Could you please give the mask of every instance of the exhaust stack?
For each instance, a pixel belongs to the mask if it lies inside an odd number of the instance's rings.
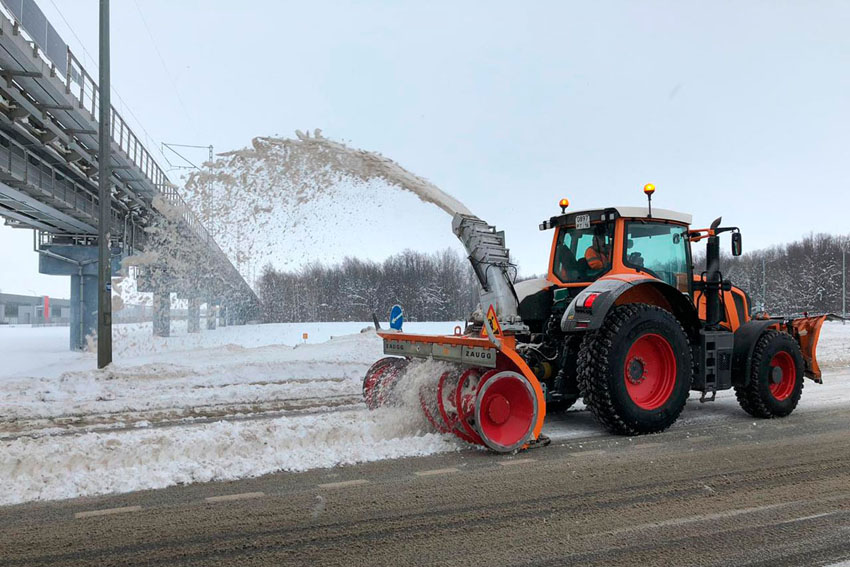
[[[509,251],[505,246],[505,238],[504,231],[499,231],[476,216],[456,213],[452,222],[452,230],[467,250],[468,258],[480,283],[479,296],[482,308],[485,313],[491,303],[494,307],[499,321],[511,326],[522,326],[518,314],[518,298],[511,279],[510,270],[514,267],[510,262]]]

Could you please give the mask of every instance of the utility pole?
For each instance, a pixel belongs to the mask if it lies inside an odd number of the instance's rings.
[[[845,241],[845,245],[842,248],[842,315],[843,319],[842,324],[846,324],[847,311],[846,308],[846,252],[847,244]]]
[[[213,160],[214,155],[213,150],[213,144],[208,147],[209,152],[208,165],[207,198],[209,200],[208,209],[209,211],[208,218],[204,219],[204,223],[208,228],[212,236],[215,237],[215,233],[213,232],[212,213],[214,211],[214,207],[212,194],[213,184],[212,176]]]
[[[763,311],[767,312],[766,303],[766,271],[765,267],[766,263],[764,255],[762,258],[762,277],[763,281],[762,290],[762,307]]]
[[[104,368],[112,362],[111,269],[111,178],[110,78],[109,0],[100,0],[99,31],[99,83],[98,87],[99,105],[99,140],[98,170],[99,180],[98,254],[98,319],[97,324],[98,368]]]

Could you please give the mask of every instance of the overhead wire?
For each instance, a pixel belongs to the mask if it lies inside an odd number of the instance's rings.
[[[157,55],[179,103],[186,119],[192,129],[195,136],[200,137],[194,120],[183,100],[177,87],[176,81],[171,73],[146,20],[137,0],[133,0],[134,4],[145,29],[149,37]]]
[[[158,152],[167,162],[167,158],[158,145],[154,143],[154,137],[147,131],[142,122],[129,106],[115,87],[111,86],[111,91],[118,99],[122,106],[121,110],[126,112],[136,121],[134,126],[140,128],[147,140],[146,146]],[[51,4],[65,25],[67,29],[76,40],[83,53],[89,61],[84,61],[88,66],[89,62],[94,68],[98,67],[95,63],[97,60],[86,48],[85,44],[76,33],[62,11],[54,0],[49,0]],[[194,131],[194,124],[187,115],[187,120]],[[147,25],[143,18],[143,23],[147,30]],[[182,107],[182,102],[178,96],[178,100]],[[138,10],[138,4],[136,6]],[[150,37],[149,29],[148,33]]]

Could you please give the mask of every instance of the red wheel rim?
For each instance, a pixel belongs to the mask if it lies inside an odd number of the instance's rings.
[[[677,363],[671,346],[667,339],[658,334],[650,333],[638,338],[631,346],[626,356],[624,368],[624,378],[627,391],[633,402],[640,408],[646,410],[654,410],[664,405],[671,396],[676,382],[677,372]]]
[[[475,418],[482,439],[487,446],[496,451],[505,452],[517,449],[524,445],[530,437],[538,415],[537,400],[532,387],[522,375],[510,370],[488,374],[481,382],[476,402]]]
[[[455,405],[458,416],[458,420],[461,427],[455,429],[455,431],[462,430],[472,443],[483,445],[483,441],[472,425],[472,420],[474,419],[475,405],[479,384],[491,374],[496,372],[494,369],[481,376],[477,371],[467,371],[459,379],[455,394]]]
[[[772,358],[769,365],[769,388],[771,393],[776,400],[783,401],[792,395],[796,381],[796,365],[792,356],[787,351],[779,351]],[[776,377],[775,373],[782,374]]]
[[[432,385],[426,385],[420,386],[419,395],[420,405],[426,418],[432,426],[441,433],[447,433],[451,430],[445,426],[445,425],[439,417],[438,409],[437,388]],[[450,373],[448,370],[441,375],[439,382],[442,382]]]

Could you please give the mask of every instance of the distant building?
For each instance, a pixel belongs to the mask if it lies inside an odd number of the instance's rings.
[[[66,299],[56,299],[45,296],[31,296],[0,293],[0,324],[58,325],[56,326],[70,325],[70,301]],[[47,309],[48,317],[44,317]]]

